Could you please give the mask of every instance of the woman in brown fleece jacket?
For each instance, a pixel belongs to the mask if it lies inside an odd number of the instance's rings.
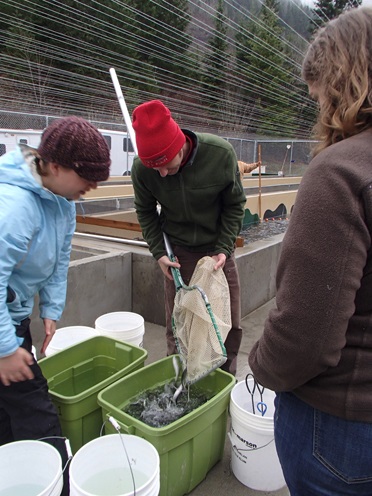
[[[318,31],[306,54],[302,71],[311,95],[318,100],[320,109],[315,133],[320,143],[301,183],[287,233],[284,240],[277,275],[277,307],[271,311],[265,323],[263,335],[250,352],[249,363],[257,381],[277,393],[275,401],[275,442],[286,481],[292,496],[338,495],[372,495],[372,168],[372,8],[358,8],[347,11]]]

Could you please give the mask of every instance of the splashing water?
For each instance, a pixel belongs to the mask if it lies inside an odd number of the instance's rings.
[[[142,393],[123,409],[124,412],[152,427],[164,427],[184,416],[208,401],[207,394],[194,386],[182,392],[176,402],[172,399],[177,387],[174,381],[170,383]]]

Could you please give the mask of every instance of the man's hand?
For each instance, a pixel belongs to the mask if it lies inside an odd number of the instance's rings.
[[[9,386],[13,382],[19,382],[30,379],[33,379],[34,375],[30,367],[34,362],[33,356],[23,348],[18,348],[14,354],[4,357],[0,357],[0,380],[5,386]]]
[[[56,321],[50,319],[44,318],[43,320],[44,324],[45,336],[41,350],[40,349],[41,353],[45,353],[45,351],[56,331]]]
[[[158,259],[158,263],[163,273],[169,280],[173,281],[173,279],[170,268],[172,267],[179,268],[181,267],[179,263],[177,262],[173,262],[167,257],[169,256],[164,255],[164,256]]]
[[[214,270],[218,270],[220,268],[224,269],[223,268],[225,264],[226,260],[226,255],[223,253],[219,253],[221,254],[213,255],[212,257],[216,262],[216,264],[214,266]]]

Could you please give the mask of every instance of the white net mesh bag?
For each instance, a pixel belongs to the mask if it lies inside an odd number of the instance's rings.
[[[197,264],[188,287],[179,289],[176,294],[173,315],[173,330],[177,347],[186,368],[186,375],[183,381],[187,384],[192,384],[223,364],[226,360],[226,351],[223,344],[231,327],[230,297],[228,284],[222,268],[216,271],[213,268],[216,262],[210,257],[203,257]]]

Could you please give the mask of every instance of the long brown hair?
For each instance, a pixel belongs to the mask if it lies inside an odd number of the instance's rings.
[[[321,94],[319,115],[314,130],[315,138],[321,141],[313,153],[316,154],[328,146],[358,133],[372,126],[372,8],[354,8],[342,14],[318,30],[306,53],[302,68],[303,79]]]

